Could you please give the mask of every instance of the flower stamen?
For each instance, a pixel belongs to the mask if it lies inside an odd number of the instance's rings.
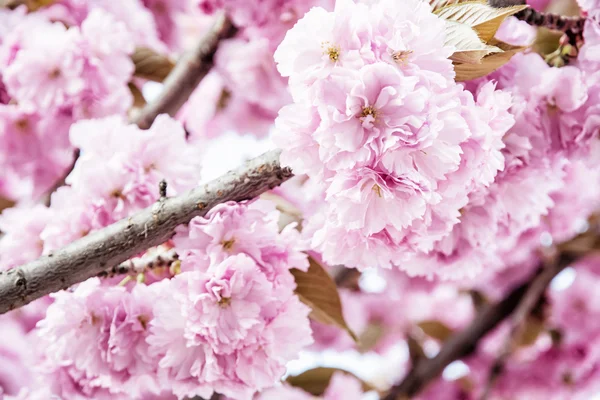
[[[227,240],[223,240],[221,243],[223,247],[224,250],[229,250],[232,248],[235,243],[235,239],[231,238],[233,239]]]
[[[229,297],[222,297],[218,302],[219,305],[224,308],[228,307],[231,303],[231,298]]]
[[[324,54],[328,55],[330,61],[335,62],[339,61],[341,50],[339,46],[332,45],[328,42],[323,42]]]
[[[382,198],[382,192],[381,188],[378,184],[374,184],[372,187],[372,190],[376,193],[378,197]]]
[[[405,65],[407,63],[409,56],[414,52],[411,50],[399,50],[401,51],[396,51],[392,53],[392,57],[395,62],[401,65]]]
[[[362,109],[361,116],[363,118],[370,116],[375,120],[377,117],[377,110],[372,106],[367,106]]]

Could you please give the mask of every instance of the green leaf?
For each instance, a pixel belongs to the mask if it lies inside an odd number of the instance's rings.
[[[502,22],[508,17],[528,7],[527,5],[521,5],[497,8],[489,6],[486,1],[480,0],[474,0],[445,6],[435,12],[440,18],[466,25],[474,29],[483,43],[488,43],[495,35]]]
[[[362,382],[363,391],[370,391],[376,389],[368,383],[363,381],[350,372],[342,369],[319,367],[307,371],[297,376],[291,376],[286,379],[286,382],[292,386],[303,389],[305,391],[313,395],[318,396],[322,395],[326,390],[329,385],[332,378],[335,373],[341,373],[349,375]]]
[[[168,75],[174,67],[174,63],[169,58],[159,54],[148,48],[137,48],[131,58],[135,66],[134,76],[156,82],[162,82]]]
[[[344,318],[343,313],[342,306],[337,287],[334,281],[322,266],[311,257],[309,257],[310,266],[307,272],[292,268],[291,272],[294,277],[297,286],[295,292],[303,303],[307,305],[311,308],[310,318],[316,321],[329,325],[333,325],[345,330],[356,341],[358,340],[356,335],[348,326]]]
[[[418,323],[417,325],[425,334],[433,338],[444,342],[454,333],[453,330],[443,323],[439,321],[433,320],[428,320]]]

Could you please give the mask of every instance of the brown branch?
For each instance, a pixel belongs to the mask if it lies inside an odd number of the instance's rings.
[[[249,161],[243,166],[180,196],[160,200],[153,205],[132,216],[86,236],[53,253],[21,266],[5,272],[0,272],[0,314],[27,304],[36,299],[83,281],[127,260],[149,248],[163,243],[172,237],[175,228],[179,225],[188,223],[193,217],[205,215],[214,206],[229,201],[240,201],[253,198],[281,184],[292,176],[291,169],[281,167],[279,160],[280,150],[273,150]]]
[[[158,114],[166,113],[173,117],[183,105],[200,82],[208,74],[214,63],[214,57],[220,41],[232,37],[236,32],[235,28],[222,13],[217,19],[214,25],[196,47],[184,55],[177,63],[175,67],[165,80],[162,94],[154,101],[148,104],[133,121],[142,129],[148,129]]]
[[[179,256],[173,249],[152,255],[145,255],[141,257],[128,260],[107,270],[101,272],[97,276],[101,278],[111,278],[118,275],[130,275],[134,276],[143,273],[162,268],[168,268],[175,264],[179,259]]]
[[[565,32],[569,31],[578,32],[582,32],[585,22],[585,17],[574,17],[558,15],[559,14],[547,13],[538,11],[532,8],[527,8],[514,15],[515,17],[533,26],[542,27],[552,30]]]
[[[537,275],[531,284],[527,289],[516,309],[511,316],[509,323],[510,324],[509,333],[498,356],[492,366],[484,392],[482,396],[482,400],[486,400],[490,393],[496,380],[502,372],[505,364],[511,353],[516,340],[519,336],[526,320],[540,301],[546,289],[552,280],[567,264],[562,264],[556,263],[547,263],[539,275]]]
[[[547,272],[540,270],[527,282],[514,289],[499,303],[485,306],[468,327],[450,337],[444,344],[441,350],[434,358],[424,359],[417,363],[401,382],[391,388],[384,400],[398,400],[413,396],[423,389],[427,384],[441,374],[445,367],[451,363],[472,353],[476,348],[478,341],[497,326],[500,322],[513,313],[530,290],[537,292],[541,286],[542,292],[546,284],[563,269],[574,261],[576,257],[567,252],[562,252],[554,266]]]
[[[166,78],[164,82],[161,94],[152,102],[145,105],[131,122],[135,124],[142,129],[148,129],[159,114],[165,113],[173,117],[185,103],[203,78],[207,75],[214,63],[214,56],[218,48],[219,42],[236,34],[236,29],[224,15],[220,15],[210,30],[199,42],[197,46],[184,54]],[[73,162],[65,172],[63,177],[41,198],[44,204],[49,205],[52,193],[65,184],[65,180],[74,168],[79,155],[78,149],[74,157]]]
[[[585,17],[573,17],[538,11],[531,7],[521,11],[514,15],[517,18],[524,21],[530,25],[540,27],[544,27],[551,30],[566,32],[570,30],[576,32],[582,31],[585,23]],[[488,0],[488,4],[498,8],[519,5],[524,5],[528,3],[524,0]]]

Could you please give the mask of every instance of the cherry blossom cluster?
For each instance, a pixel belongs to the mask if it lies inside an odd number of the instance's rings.
[[[209,0],[200,0],[196,2],[198,8],[209,15],[223,9],[240,32],[236,37],[225,41],[218,51],[216,57],[216,69],[199,85],[182,116],[188,127],[195,135],[213,137],[224,130],[233,130],[241,134],[251,134],[261,137],[268,136],[280,108],[291,102],[287,87],[287,80],[278,73],[273,57],[273,53],[289,29],[313,6],[319,5],[332,9],[334,1],[328,0],[271,0],[267,1]],[[211,101],[209,107],[205,106],[208,97]],[[200,106],[204,111],[198,113]]]
[[[25,9],[21,8],[13,12],[0,11],[0,72],[7,96],[0,109],[2,116],[0,161],[6,173],[0,183],[5,196],[15,198],[37,196],[49,187],[69,164],[73,151],[68,142],[68,132],[71,122],[81,119],[106,116],[115,114],[124,115],[131,105],[131,95],[127,86],[133,71],[133,64],[128,56],[133,50],[131,38],[124,25],[116,20],[109,14],[98,9],[90,13],[80,25],[67,28],[60,22],[53,22],[42,14],[25,14]]]
[[[459,239],[451,236],[452,228],[460,222],[462,210],[485,190],[504,166],[502,137],[514,122],[507,109],[511,106],[511,96],[495,90],[492,83],[481,89],[475,97],[454,82],[454,72],[449,57],[454,49],[444,46],[444,22],[431,13],[428,5],[416,0],[403,3],[382,1],[371,4],[338,1],[334,13],[315,7],[290,31],[275,53],[279,71],[289,79],[294,103],[281,109],[277,122],[278,144],[285,150],[281,159],[298,173],[304,173],[322,185],[326,204],[324,214],[309,223],[314,247],[322,252],[327,262],[359,267],[403,265],[412,254],[429,254],[437,245],[449,259],[454,255],[450,248]],[[418,274],[431,273],[428,269],[410,271]]]
[[[193,219],[188,228],[182,228],[174,239],[175,248],[181,256],[181,274],[149,284],[117,285],[104,284],[97,278],[84,282],[73,291],[58,293],[37,330],[45,358],[41,370],[46,381],[58,380],[51,390],[62,398],[102,398],[116,395],[125,398],[140,398],[147,394],[173,393],[179,398],[198,396],[209,398],[215,390],[236,400],[249,398],[256,390],[271,387],[285,371],[285,363],[312,341],[307,317],[309,310],[294,294],[295,284],[289,268],[308,269],[307,257],[299,246],[298,233],[291,224],[279,234],[278,221],[279,214],[271,203],[259,201],[251,204],[225,204],[211,211],[206,218]]]
[[[0,316],[0,400],[176,399],[265,400],[368,400],[360,378],[337,371],[318,397],[282,381],[290,362],[305,352],[362,352],[382,360],[400,349],[406,355],[374,383],[382,394],[420,357],[436,355],[447,336],[468,327],[482,305],[496,303],[538,270],[553,246],[589,229],[590,219],[600,208],[600,3],[596,0],[578,0],[586,21],[578,57],[562,68],[553,67],[537,52],[526,49],[487,77],[457,84],[452,57],[457,49],[446,44],[446,23],[422,0],[127,0],[55,0],[34,11],[26,8],[0,9],[0,171],[0,196],[17,202],[0,214],[0,274],[66,246],[200,184],[205,144],[227,131],[264,137],[274,131],[274,141],[282,150],[281,162],[297,176],[263,198],[219,204],[174,232],[166,242],[129,260],[141,268],[103,274]],[[594,256],[575,263],[545,292],[523,324],[527,338],[515,338],[509,359],[491,385],[490,377],[512,327],[507,321],[479,341],[463,360],[461,377],[441,377],[413,398],[418,399],[463,398],[499,398],[590,399],[600,391],[599,257]],[[223,11],[238,31],[234,38],[220,41],[211,70],[175,118],[160,114],[146,131],[127,121],[133,106],[132,88],[146,83],[134,75],[133,53],[143,46],[174,60]],[[295,277],[316,262],[332,272],[340,290],[326,294],[341,299],[343,321],[329,326],[310,318],[322,311],[299,291]],[[514,46],[531,46],[539,32],[525,22],[509,17],[495,37]],[[168,268],[152,261],[167,253],[175,256]],[[551,0],[529,1],[543,11]],[[356,267],[346,282],[343,267]],[[46,206],[41,198],[51,192]]]

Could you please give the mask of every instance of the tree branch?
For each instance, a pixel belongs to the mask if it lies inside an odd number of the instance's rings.
[[[502,373],[503,368],[511,353],[515,340],[519,335],[525,321],[540,301],[546,289],[552,280],[567,264],[560,265],[559,263],[548,263],[536,277],[528,288],[510,319],[510,329],[500,353],[492,366],[487,383],[482,396],[482,400],[486,400],[488,397],[498,376]]]
[[[243,166],[180,196],[160,200],[151,206],[129,218],[120,221],[80,239],[53,253],[21,266],[5,272],[0,272],[0,314],[27,304],[32,301],[43,296],[71,286],[103,272],[152,247],[163,243],[172,237],[175,228],[179,225],[188,223],[193,217],[203,216],[216,205],[229,201],[240,201],[254,198],[262,193],[275,187],[292,177],[291,169],[281,167],[279,160],[280,150],[273,150],[249,161]]]
[[[514,15],[517,19],[524,21],[530,25],[540,27],[544,27],[548,29],[565,32],[570,31],[577,33],[583,31],[585,22],[585,18],[581,17],[574,17],[558,15],[559,14],[547,13],[538,11],[532,8],[527,8]]]
[[[579,32],[582,31],[585,23],[585,18],[581,17],[576,17],[566,16],[538,11],[531,7],[523,10],[514,15],[517,18],[524,21],[530,25],[564,32],[571,31]],[[500,8],[517,5],[523,5],[527,4],[526,0],[488,0],[488,4],[494,7]]]
[[[237,30],[225,16],[221,14],[211,29],[195,48],[185,54],[177,63],[175,67],[165,80],[162,94],[154,101],[145,106],[133,122],[143,129],[148,129],[158,114],[166,113],[173,117],[184,104],[203,78],[207,75],[214,63],[214,57],[220,41],[234,36]]]
[[[437,377],[451,362],[469,355],[474,351],[479,340],[492,330],[515,310],[524,298],[528,296],[527,305],[538,291],[542,291],[551,280],[563,269],[577,258],[568,252],[562,252],[552,268],[544,271],[540,270],[527,282],[514,289],[499,303],[485,306],[468,327],[462,331],[450,337],[444,344],[441,350],[434,358],[424,359],[417,363],[401,382],[391,388],[384,400],[398,400],[413,396],[423,389],[429,382]]]

